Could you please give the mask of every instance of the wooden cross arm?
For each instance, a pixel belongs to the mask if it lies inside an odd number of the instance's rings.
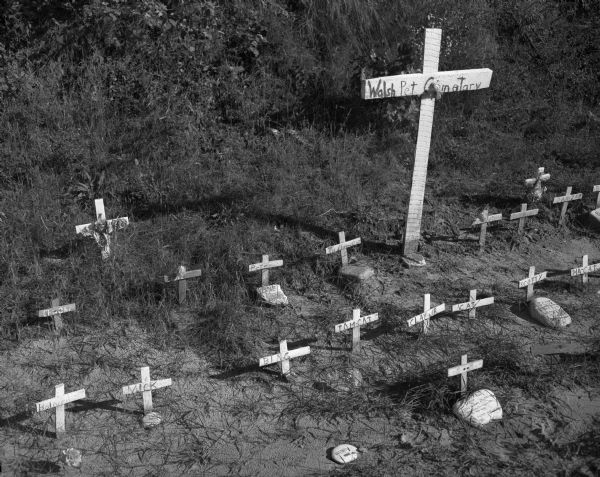
[[[132,385],[124,386],[122,390],[123,395],[127,395],[142,392],[151,391],[172,385],[171,377],[167,379],[159,380],[154,380],[149,382],[143,383],[137,383]]]
[[[249,272],[257,271],[261,270],[284,266],[283,265],[283,260],[275,260],[267,262],[262,262],[249,265]]]
[[[359,237],[348,241],[334,245],[326,248],[326,254],[331,254],[350,247],[353,246],[357,245],[361,243],[361,238]]]
[[[76,391],[46,400],[36,403],[36,412],[39,412],[57,407],[86,397],[85,388],[80,390]]]
[[[511,213],[510,218],[510,220],[520,219],[520,218],[537,215],[539,211],[539,209],[531,209],[523,212],[519,212]]]
[[[537,178],[530,178],[525,180],[525,185],[529,186],[533,186],[538,180],[544,182],[549,180],[551,176],[549,173],[546,173],[541,175]]]
[[[471,225],[471,227],[472,227],[486,223],[502,220],[503,218],[502,212],[498,214],[488,215],[487,219],[483,220],[479,217],[475,219]]]
[[[533,284],[541,281],[546,279],[547,277],[547,272],[545,271],[532,277],[530,277],[523,279],[518,282],[518,288],[522,288],[531,284]]]
[[[194,270],[192,271],[186,271],[185,273],[181,274],[177,274],[173,279],[169,279],[165,274],[164,279],[165,283],[166,283],[187,279],[193,278],[200,277],[202,274],[201,270]]]
[[[456,375],[473,370],[478,369],[483,367],[483,360],[481,359],[462,365],[463,364],[448,369],[448,377],[456,376]]]
[[[411,318],[407,322],[408,326],[410,327],[427,319],[445,310],[445,304],[443,303],[420,314]]]
[[[490,305],[494,303],[494,297],[488,297],[486,298],[478,299],[474,301],[461,303],[452,306],[451,310],[454,312],[469,310],[480,307]]]
[[[373,322],[379,320],[378,313],[368,315],[339,324],[335,325],[335,331],[336,333],[344,331]]]
[[[590,273],[596,271],[600,269],[600,263],[596,263],[598,264],[587,265],[589,266],[578,267],[570,270],[570,276],[576,276],[581,275],[585,273]]]
[[[553,198],[553,204],[568,202],[574,200],[578,200],[582,199],[583,195],[582,193],[578,193],[576,194],[572,194]]]
[[[106,221],[107,227],[107,232],[110,233],[114,231],[122,229],[129,225],[129,221],[128,217],[120,217],[122,218],[112,219]],[[97,225],[100,221],[95,222],[76,226],[76,233],[81,234],[85,236],[89,236],[93,234]]]
[[[68,304],[67,305],[63,305],[56,307],[51,308],[38,311],[38,317],[46,317],[53,316],[59,314],[75,311],[76,309],[76,304]]]
[[[281,353],[280,353],[262,358],[260,358],[259,363],[260,367],[276,363],[285,360],[291,359],[305,355],[310,354],[310,347],[303,347],[288,351],[282,358]]]

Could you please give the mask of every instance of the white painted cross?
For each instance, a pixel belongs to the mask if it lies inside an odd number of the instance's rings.
[[[352,344],[352,352],[360,350],[360,326],[379,320],[378,313],[377,313],[361,317],[360,314],[360,309],[353,309],[353,316],[352,320],[339,324],[335,325],[334,329],[336,333],[342,332],[352,328],[353,335]]]
[[[251,272],[261,270],[262,272],[262,286],[265,287],[269,285],[269,269],[283,266],[283,260],[277,260],[269,261],[269,255],[262,255],[262,262],[249,265],[249,271]]]
[[[561,216],[560,214],[559,225],[563,224],[568,205],[569,202],[575,200],[581,200],[583,195],[582,193],[575,194],[571,194],[572,190],[572,186],[568,186],[566,191],[566,195],[558,197],[554,197],[553,204],[562,203]]]
[[[537,215],[540,209],[533,209],[527,210],[527,203],[522,203],[521,206],[521,211],[519,212],[512,213],[509,220],[519,219],[518,234],[520,235],[524,232],[525,221],[526,217]]]
[[[201,270],[197,270],[187,271],[185,266],[179,266],[177,274],[173,279],[169,279],[165,274],[164,278],[164,282],[167,283],[171,282],[178,281],[178,293],[179,303],[181,304],[185,301],[187,292],[187,284],[186,280],[189,279],[199,277],[201,276]]]
[[[534,201],[538,201],[542,196],[545,189],[546,188],[542,188],[542,183],[548,181],[551,177],[549,173],[544,173],[545,167],[539,167],[536,178],[530,178],[525,180],[525,185],[532,188],[531,196]]]
[[[416,254],[419,243],[425,185],[435,103],[437,94],[464,91],[473,91],[489,87],[493,71],[487,68],[479,69],[438,72],[442,29],[426,29],[423,62],[423,73],[382,77],[361,80],[361,97],[366,100],[392,97],[421,95],[420,117],[411,190],[407,215],[403,251],[404,255]]]
[[[448,377],[455,376],[461,374],[461,394],[464,396],[467,392],[467,373],[472,370],[479,369],[483,367],[483,360],[477,360],[469,363],[467,359],[467,354],[461,355],[461,365],[453,367],[448,369]]]
[[[411,327],[414,325],[423,322],[423,328],[422,330],[425,335],[428,331],[430,318],[439,313],[445,311],[445,304],[443,303],[433,308],[430,307],[430,294],[425,294],[423,302],[424,302],[423,309],[424,307],[424,312],[411,318],[407,322],[408,326]]]
[[[342,260],[342,266],[348,265],[348,261],[347,248],[357,245],[361,243],[361,238],[359,237],[346,242],[345,237],[345,232],[343,231],[338,233],[340,243],[336,245],[332,246],[326,248],[326,254],[334,253],[340,251]]]
[[[259,359],[259,367],[265,366],[279,362],[281,363],[281,372],[284,376],[290,373],[290,360],[294,358],[306,355],[310,353],[310,347],[303,347],[288,351],[287,344],[287,340],[282,340],[280,343],[280,352],[277,354],[265,357]]]
[[[600,185],[594,185],[593,188],[593,193],[600,192],[600,186]],[[596,209],[600,208],[600,193],[599,193],[597,197],[596,205]]]
[[[85,389],[81,389],[77,391],[66,394],[64,392],[64,384],[55,385],[55,397],[47,400],[36,403],[36,412],[40,412],[54,408],[55,408],[55,425],[57,434],[65,432],[65,405],[67,404],[86,397]]]
[[[573,277],[577,276],[582,275],[582,283],[587,284],[589,280],[588,273],[593,272],[600,269],[600,262],[592,265],[588,265],[588,255],[584,255],[582,258],[582,267],[575,268],[570,270],[570,275]]]
[[[152,395],[152,391],[158,389],[172,385],[172,381],[171,378],[159,380],[150,380],[150,374],[149,367],[141,367],[141,383],[125,386],[122,389],[123,395],[128,395],[140,392],[142,392],[143,400],[144,414],[147,414],[153,411]]]
[[[486,207],[480,216],[475,219],[471,225],[472,228],[477,225],[481,225],[479,243],[480,247],[480,251],[483,251],[485,244],[487,228],[488,223],[502,220],[502,214],[497,214],[489,215],[488,209]]]
[[[529,270],[529,274],[528,278],[520,280],[518,284],[518,288],[522,288],[527,286],[527,291],[526,300],[529,301],[533,298],[534,292],[533,288],[533,284],[545,280],[547,277],[547,272],[545,271],[539,274],[535,275],[535,267],[531,266]]]
[[[53,299],[51,302],[51,308],[38,311],[38,317],[48,317],[52,316],[53,320],[54,330],[59,333],[63,326],[62,319],[62,313],[72,312],[76,310],[76,304],[59,305],[59,299]]]
[[[476,308],[493,304],[494,302],[494,297],[488,297],[481,299],[477,299],[477,290],[470,290],[468,302],[460,303],[452,306],[452,312],[457,312],[467,310],[469,310],[469,318],[472,319],[476,318]]]
[[[89,236],[93,237],[101,248],[102,259],[107,260],[110,254],[110,234],[117,230],[125,228],[129,223],[128,217],[123,217],[115,219],[107,220],[106,217],[103,199],[95,199],[96,222],[76,226],[76,233],[85,236]]]

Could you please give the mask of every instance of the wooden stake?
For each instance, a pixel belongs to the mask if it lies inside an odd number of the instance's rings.
[[[303,347],[288,351],[287,344],[287,340],[282,340],[280,343],[280,352],[277,354],[265,357],[259,359],[259,367],[265,366],[279,362],[281,363],[281,372],[284,376],[290,373],[290,360],[294,358],[306,355],[310,353],[310,347]]]
[[[377,313],[361,317],[360,316],[360,309],[353,309],[353,316],[352,320],[339,324],[335,325],[334,329],[336,333],[342,332],[352,328],[353,333],[352,348],[353,352],[360,350],[360,327],[364,325],[378,320],[379,318]]]
[[[330,254],[339,251],[341,252],[342,266],[348,265],[348,261],[347,248],[357,245],[361,243],[361,238],[356,238],[346,242],[345,237],[345,231],[338,232],[339,240],[339,244],[332,246],[326,248],[326,254]]]
[[[547,277],[547,272],[545,271],[539,274],[535,275],[535,267],[531,266],[529,270],[529,274],[528,278],[520,280],[518,286],[520,288],[527,286],[526,300],[530,301],[534,294],[533,284],[545,280]]]
[[[178,295],[179,303],[181,304],[185,302],[187,291],[187,279],[195,278],[201,276],[201,270],[187,271],[185,266],[179,266],[177,274],[173,279],[169,279],[168,276],[164,276],[165,283],[173,282],[178,281]]]
[[[123,217],[115,219],[107,220],[106,217],[103,199],[95,199],[96,222],[76,226],[76,233],[85,236],[93,237],[101,248],[102,259],[105,260],[110,256],[110,234],[117,230],[125,228],[129,223],[128,217]]]
[[[249,268],[250,272],[261,270],[262,274],[261,278],[263,287],[269,285],[269,269],[283,266],[283,260],[277,260],[269,261],[269,255],[262,255],[262,262],[250,265]]]
[[[497,214],[489,215],[488,209],[485,208],[480,217],[476,218],[471,225],[472,228],[477,225],[481,225],[479,242],[480,248],[480,252],[484,251],[486,237],[487,227],[488,223],[496,221],[502,220],[502,214]]]
[[[553,204],[562,203],[561,216],[560,214],[559,225],[563,225],[564,223],[565,216],[569,202],[575,200],[580,200],[584,194],[580,193],[576,194],[571,194],[572,190],[572,186],[568,186],[566,192],[565,196],[555,197],[553,200]]]
[[[53,316],[53,324],[55,332],[59,333],[63,327],[62,316],[63,313],[71,312],[76,310],[76,304],[69,304],[60,306],[59,303],[60,303],[59,299],[53,299],[51,302],[51,308],[38,311],[38,317],[46,317]]]
[[[509,220],[519,219],[518,234],[520,235],[524,232],[525,221],[526,217],[537,215],[540,209],[535,209],[527,210],[527,204],[521,204],[521,212],[512,213]]]
[[[456,376],[456,375],[460,374],[461,378],[461,395],[465,396],[467,392],[467,373],[473,370],[482,368],[483,364],[483,360],[477,360],[469,363],[467,359],[467,354],[461,355],[461,365],[453,367],[448,369],[448,377]]]
[[[67,404],[86,397],[85,389],[80,390],[66,394],[64,392],[64,384],[55,385],[55,397],[47,400],[36,403],[36,412],[39,412],[50,409],[55,408],[55,425],[57,434],[64,433],[66,429],[65,424],[65,405]]]
[[[423,322],[423,328],[422,330],[423,334],[427,334],[429,327],[429,319],[439,313],[445,311],[445,304],[443,303],[433,308],[430,308],[430,294],[424,294],[423,304],[424,312],[411,318],[407,322],[408,326],[411,327],[419,323]]]
[[[469,297],[469,302],[460,303],[452,306],[452,312],[457,312],[465,310],[469,310],[469,319],[476,319],[476,308],[493,304],[494,302],[494,297],[489,297],[481,299],[477,299],[477,290],[473,289],[475,290],[470,290]]]
[[[142,392],[143,400],[144,414],[147,414],[153,411],[152,395],[152,391],[155,390],[172,385],[172,381],[171,378],[160,380],[150,380],[150,374],[149,367],[141,367],[141,383],[125,386],[121,389],[124,396],[141,392]]]

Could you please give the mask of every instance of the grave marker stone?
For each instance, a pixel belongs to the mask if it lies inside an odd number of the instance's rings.
[[[262,255],[262,262],[250,265],[249,266],[249,271],[251,272],[261,270],[262,287],[257,288],[257,292],[260,297],[268,303],[272,305],[287,305],[288,301],[287,297],[283,292],[279,284],[269,285],[269,269],[283,266],[283,260],[277,260],[269,261],[269,255]]]
[[[520,288],[527,286],[527,290],[526,299],[528,303],[532,299],[534,294],[533,285],[538,282],[545,280],[547,277],[547,272],[545,271],[539,274],[535,275],[535,267],[531,266],[529,270],[529,274],[528,278],[523,279],[519,281],[518,286]]]
[[[63,313],[71,312],[76,310],[76,306],[74,303],[65,305],[59,305],[60,302],[59,299],[53,299],[51,302],[51,308],[38,311],[38,317],[53,317],[53,324],[55,332],[60,332],[63,326],[62,317]]]
[[[572,190],[572,186],[568,186],[566,192],[565,196],[555,197],[553,200],[553,204],[562,203],[561,216],[560,214],[559,225],[563,225],[567,209],[569,202],[575,200],[581,200],[583,195],[582,193],[575,194],[571,194]]]
[[[123,217],[115,219],[107,220],[106,217],[103,199],[95,199],[96,221],[97,222],[76,226],[76,233],[85,236],[89,236],[93,237],[101,248],[101,255],[103,260],[107,260],[110,255],[110,234],[117,230],[125,228],[129,223],[128,217]]]
[[[185,301],[187,292],[187,280],[192,278],[201,277],[201,270],[197,270],[187,271],[185,266],[179,266],[177,274],[173,279],[169,279],[165,274],[164,278],[164,282],[166,283],[178,281],[178,293],[179,303],[181,304]]]
[[[587,284],[589,280],[588,274],[595,271],[600,270],[600,262],[592,265],[588,265],[588,255],[584,255],[582,258],[582,267],[578,267],[570,270],[570,275],[573,277],[581,275],[583,284]]]
[[[465,310],[469,310],[469,318],[472,319],[476,318],[476,308],[493,304],[494,302],[494,297],[488,297],[481,299],[477,299],[477,290],[470,290],[468,302],[460,303],[452,306],[452,312],[456,312]]]
[[[352,352],[360,350],[360,326],[379,320],[378,313],[377,313],[361,317],[360,314],[360,309],[353,309],[353,316],[352,320],[339,324],[335,325],[334,329],[336,333],[342,332],[352,328],[353,335],[352,344]]]
[[[548,181],[551,177],[549,173],[544,173],[545,167],[539,167],[536,178],[530,178],[525,180],[525,185],[533,189],[530,194],[532,200],[536,201],[540,200],[545,190],[545,186],[544,188],[542,183]]]
[[[425,294],[423,302],[424,302],[423,309],[424,307],[424,312],[411,318],[407,322],[408,326],[411,327],[414,325],[422,322],[423,326],[422,333],[427,334],[429,327],[429,322],[430,318],[441,312],[445,311],[445,304],[443,303],[433,308],[430,307],[430,294]]]
[[[593,188],[593,193],[600,192],[600,186],[600,185],[594,185]],[[596,209],[600,208],[600,193],[599,193],[597,197],[596,205]]]
[[[480,69],[438,72],[442,29],[426,29],[423,62],[423,73],[402,75],[365,79],[361,81],[361,97],[366,100],[392,97],[421,95],[420,116],[411,190],[404,237],[403,254],[410,259],[406,263],[422,265],[424,261],[417,253],[419,241],[425,188],[435,102],[440,93],[477,90],[489,87],[493,71],[486,68]]]
[[[537,215],[540,209],[533,209],[527,210],[527,203],[522,203],[521,206],[521,211],[519,212],[512,213],[509,220],[519,219],[518,234],[520,235],[523,233],[525,224],[526,217]]]
[[[499,221],[503,218],[501,213],[497,214],[489,215],[489,212],[487,208],[485,208],[482,213],[480,217],[476,218],[471,225],[471,227],[481,225],[479,242],[480,248],[480,253],[484,250],[487,228],[488,223]]]
[[[36,403],[36,412],[40,412],[54,408],[55,408],[55,420],[56,434],[64,433],[66,429],[65,426],[65,405],[67,404],[86,397],[85,389],[81,389],[77,391],[66,394],[64,392],[64,384],[62,383],[55,386],[55,397],[47,400]]]
[[[461,378],[461,395],[465,396],[467,392],[467,373],[476,369],[480,369],[483,365],[483,360],[479,360],[468,362],[467,354],[461,355],[461,365],[453,367],[448,369],[448,377],[456,376],[460,374]]]
[[[310,347],[303,347],[288,351],[287,344],[287,340],[282,340],[280,343],[280,352],[277,354],[265,357],[259,359],[259,366],[261,367],[280,362],[282,375],[287,376],[290,371],[290,360],[294,358],[306,355],[310,353]]]

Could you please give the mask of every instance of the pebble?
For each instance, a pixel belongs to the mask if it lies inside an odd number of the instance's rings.
[[[348,444],[342,444],[334,447],[331,453],[332,459],[339,464],[343,464],[351,462],[358,458],[358,452],[356,447],[352,445]]]

